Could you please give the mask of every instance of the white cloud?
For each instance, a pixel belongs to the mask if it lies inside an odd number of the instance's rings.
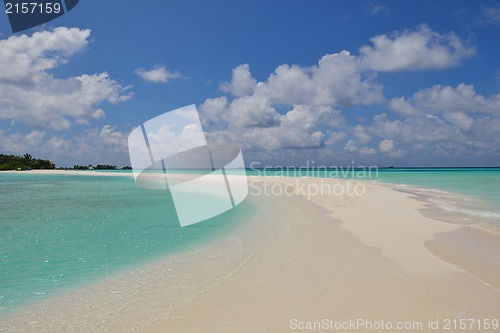
[[[419,142],[427,142],[444,141],[456,135],[452,127],[448,126],[446,122],[439,117],[428,115],[421,117],[408,118],[402,121],[400,120],[393,120],[386,114],[381,114],[374,117],[373,124],[365,129],[372,132],[378,136],[387,138],[406,143]]]
[[[58,166],[72,166],[75,164],[113,164],[117,163],[121,166],[130,164],[127,155],[128,150],[127,145],[127,133],[118,131],[115,126],[105,125],[99,128],[90,128],[74,136],[69,136],[64,134],[56,135],[42,131],[32,131],[26,134],[20,133],[7,133],[0,130],[0,150],[4,153],[20,154],[28,152],[37,158],[49,159],[56,162]]]
[[[376,149],[368,147],[363,147],[359,149],[359,153],[362,155],[373,155],[377,153]]]
[[[359,149],[353,140],[349,140],[346,144],[344,148],[346,150],[350,152],[355,152]]]
[[[126,138],[123,132],[116,131],[116,126],[106,125],[105,125],[100,129],[99,134],[99,138],[101,138],[103,143],[104,143],[111,146],[123,146],[126,141]]]
[[[257,82],[253,77],[250,71],[250,68],[248,64],[243,64],[233,69],[232,74],[232,78],[231,82],[226,82],[222,84],[220,88],[224,92],[230,93],[235,96],[242,96],[251,94],[256,86]]]
[[[384,5],[379,3],[369,2],[368,5],[368,9],[372,15],[390,11],[388,7]]]
[[[270,132],[280,142],[276,145],[281,148],[297,147],[301,148],[312,147],[321,147],[324,143],[324,135],[318,126],[323,122],[327,123],[333,118],[339,117],[339,113],[331,108],[323,107],[297,106],[284,115],[280,116],[279,121],[279,126],[274,128],[266,129],[262,132]]]
[[[247,127],[271,127],[277,125],[279,115],[273,106],[272,108],[270,101],[265,96],[257,95],[252,95],[250,96],[243,96],[232,101],[228,110],[226,117],[230,124],[230,127],[236,128]]]
[[[45,132],[34,130],[27,134],[24,138],[24,142],[29,146],[35,147],[35,146],[41,142],[45,136]]]
[[[397,148],[396,149],[396,144],[393,140],[387,139],[383,139],[379,144],[379,149],[381,152],[394,157],[399,157],[403,155],[404,154],[404,150]]]
[[[374,155],[378,153],[377,152],[376,149],[369,147],[365,146],[360,148],[357,145],[354,140],[349,140],[344,147],[344,150],[354,154],[358,154],[364,156]]]
[[[379,145],[379,148],[381,152],[388,152],[394,149],[395,145],[394,141],[392,140],[386,139],[382,141],[381,141]]]
[[[275,124],[272,126],[250,126],[245,128],[235,127],[230,127],[220,130],[211,131],[209,137],[214,140],[225,140],[240,143],[246,150],[263,149],[300,148],[316,148],[324,146],[325,136],[321,129],[321,125],[326,124],[335,124],[343,122],[339,111],[327,107],[302,106],[294,106],[290,111],[283,115],[276,113]]]
[[[360,125],[355,125],[352,130],[352,134],[357,140],[357,142],[364,144],[368,143],[371,141],[371,137],[366,131],[364,127]]]
[[[418,92],[412,98],[400,97],[386,101],[383,94],[383,86],[375,81],[377,71],[438,69],[454,66],[475,53],[474,48],[466,45],[454,33],[440,34],[423,25],[415,30],[377,36],[371,39],[373,46],[361,46],[359,57],[346,51],[323,56],[316,65],[308,67],[284,64],[277,67],[265,81],[257,82],[253,76],[247,63],[233,69],[232,80],[221,85],[221,90],[234,96],[232,100],[225,96],[207,99],[200,107],[202,123],[214,138],[238,142],[247,150],[289,149],[319,148],[343,144],[345,153],[368,157],[377,154],[378,150],[387,156],[398,157],[405,155],[410,144],[449,141],[455,136],[455,142],[464,138],[474,129],[476,120],[464,109],[469,105],[476,105],[484,111],[496,109],[496,96],[485,98],[475,93],[472,86],[460,85],[456,88],[438,86]],[[348,125],[339,109],[345,107],[380,104],[384,102],[404,119],[392,119],[386,114],[376,116],[371,124]],[[396,143],[404,145],[397,148]]]
[[[62,137],[58,136],[53,136],[47,141],[46,141],[44,146],[40,151],[45,154],[50,154],[61,155],[61,153],[66,152],[71,146],[71,145],[70,141]]]
[[[460,156],[469,158],[473,156],[498,156],[497,142],[500,135],[500,119],[499,115],[494,116],[477,114],[473,115],[460,112],[449,112],[445,110],[438,115],[426,114],[419,116],[411,116],[403,120],[391,119],[386,113],[375,116],[371,125],[365,126],[364,130],[384,139],[380,142],[379,149],[391,156],[401,156],[407,152],[418,152],[419,156],[423,155],[455,157]],[[396,140],[404,146],[398,149],[395,145]]]
[[[500,24],[500,6],[488,6],[486,7],[482,7],[481,10],[483,15],[485,19],[483,23],[487,23]]]
[[[414,151],[427,152],[428,155],[455,158],[460,155],[469,157],[476,156],[498,156],[497,142],[500,133],[500,113],[500,93],[494,94],[488,97],[476,93],[474,86],[461,83],[455,87],[438,85],[418,91],[409,98],[401,97],[391,100],[390,107],[405,119],[401,120],[392,120],[385,114],[376,116],[372,126],[367,130],[371,131],[376,135],[401,142],[406,145],[406,151]]]
[[[200,108],[204,115],[202,121],[212,129],[228,128],[238,133],[258,127],[275,129],[283,126],[281,109],[289,107],[290,110],[298,106],[338,108],[347,106],[376,104],[385,102],[382,85],[374,81],[374,77],[366,74],[374,70],[378,71],[441,68],[452,66],[474,53],[474,49],[466,46],[452,33],[444,35],[434,32],[423,24],[418,30],[399,33],[391,37],[383,35],[372,38],[373,47],[366,46],[361,48],[361,56],[355,56],[346,51],[323,56],[316,65],[308,67],[284,64],[277,67],[265,81],[257,82],[253,77],[247,63],[233,69],[232,80],[221,85],[223,92],[231,93],[235,98],[231,101],[224,97],[207,99]],[[391,107],[411,113],[417,112],[405,98],[390,100]],[[353,133],[358,143],[365,144],[371,140],[370,134],[361,127],[354,127]]]
[[[465,45],[454,33],[442,34],[432,31],[427,25],[421,25],[419,29],[415,31],[409,31],[397,32],[391,35],[379,35],[370,39],[373,46],[364,45],[360,49],[360,59],[363,66],[368,69],[378,71],[417,70],[430,69],[439,69],[452,67],[458,65],[461,61],[474,55],[476,50],[473,47]]]
[[[222,89],[236,96],[231,102],[225,96],[208,99],[200,106],[202,124],[210,130],[215,131],[214,135],[227,136],[247,147],[267,149],[274,148],[292,148],[321,147],[325,145],[325,140],[331,141],[330,130],[340,127],[344,121],[336,106],[378,103],[383,101],[382,86],[364,77],[359,70],[356,58],[344,50],[343,52],[324,56],[317,65],[309,67],[282,65],[277,67],[265,82],[256,82],[251,73],[248,65],[240,65],[234,69],[232,82],[223,84]],[[289,111],[283,113],[277,111],[285,108]],[[326,136],[324,130],[328,131]]]
[[[182,76],[178,71],[173,72],[169,71],[165,66],[157,66],[149,70],[142,68],[135,70],[134,73],[141,78],[146,81],[154,83],[167,83],[173,80],[178,78],[182,78]]]
[[[41,140],[45,137],[45,133],[40,131],[32,131],[27,134],[15,133],[7,133],[1,130],[0,131],[0,149],[3,153],[12,154],[22,154],[19,152],[28,152],[35,147],[41,144]]]
[[[420,116],[426,114],[440,114],[446,112],[477,113],[481,113],[493,115],[498,113],[500,106],[500,93],[494,94],[488,98],[476,93],[473,85],[468,85],[461,83],[456,87],[436,85],[430,88],[423,89],[417,92],[409,99],[402,97],[391,100],[390,107],[401,114],[407,116]]]
[[[325,55],[311,66],[279,65],[265,80],[258,82],[253,76],[247,63],[233,68],[231,81],[221,84],[220,89],[229,95],[207,99],[199,108],[202,123],[212,140],[225,140],[241,144],[247,156],[298,161],[319,155],[328,162],[339,159],[373,161],[382,158],[414,157],[439,156],[483,156],[498,154],[496,143],[500,134],[500,93],[486,96],[477,93],[472,85],[460,84],[455,87],[437,85],[417,92],[411,96],[400,96],[387,101],[383,94],[383,85],[376,81],[378,72],[386,71],[436,69],[454,66],[474,54],[474,49],[466,45],[452,33],[439,34],[422,25],[417,30],[377,36],[371,40],[374,45],[361,47],[359,56],[345,51]],[[13,124],[22,123],[41,127],[28,133],[0,132],[0,149],[6,152],[28,152],[41,157],[54,158],[61,163],[114,163],[127,164],[127,134],[111,124],[88,129],[75,136],[51,133],[48,129],[67,130],[74,123],[86,124],[106,116],[102,103],[117,104],[130,98],[125,88],[106,74],[86,74],[62,79],[54,77],[49,71],[68,61],[74,53],[84,49],[91,33],[87,30],[60,28],[53,31],[9,38],[0,42],[0,64],[5,70],[0,73],[0,120],[8,120]],[[139,69],[134,72],[146,81],[163,83],[183,76],[177,72],[170,72],[164,65],[149,69]],[[365,111],[358,118],[364,118],[361,124],[348,124],[345,114],[374,104],[396,111],[397,115],[390,111],[370,117]],[[19,64],[13,60],[14,55],[19,57]],[[355,110],[340,111],[348,106]]]
[[[107,73],[84,75],[62,79],[56,78],[48,71],[68,61],[70,56],[81,50],[87,45],[91,30],[82,30],[75,28],[58,28],[51,31],[37,32],[30,36],[25,35],[13,36],[5,40],[0,40],[0,107],[0,120],[8,120],[38,127],[62,130],[70,128],[72,122],[87,123],[91,120],[105,117],[105,112],[98,106],[105,102],[114,104],[129,99],[132,95],[126,93],[127,87],[123,87],[117,82],[109,77]]]
[[[117,156],[121,156],[128,151],[127,143],[128,133],[117,131],[116,126],[104,125],[99,128],[92,128],[85,131],[81,134],[71,139],[71,146],[64,153],[67,155],[79,157],[80,159],[92,156],[93,160],[98,158],[111,160]],[[108,161],[96,161],[96,163],[108,163]],[[77,148],[73,153],[72,150],[76,146]]]
[[[400,115],[405,116],[417,116],[421,114],[420,110],[419,110],[412,105],[405,97],[397,97],[399,98],[394,98],[390,100],[389,107],[393,110],[397,111]]]
[[[33,74],[36,78],[40,74],[56,67],[62,63],[66,63],[73,54],[81,50],[88,44],[88,40],[91,31],[87,29],[83,29],[59,27],[51,31],[34,32],[32,36],[28,36],[24,34],[19,36],[13,36],[5,40],[0,40],[0,61],[2,70],[0,72],[0,82],[34,83]]]
[[[452,125],[456,128],[461,130],[466,131],[470,130],[473,125],[475,121],[473,118],[469,117],[466,113],[462,112],[445,112],[443,116]]]
[[[342,141],[343,141],[346,136],[346,133],[341,131],[339,132],[331,132],[329,137],[325,142],[326,145],[334,145]]]
[[[199,112],[200,120],[204,128],[209,129],[219,129],[227,127],[227,113],[228,101],[225,96],[220,96],[222,97],[209,98],[198,108]]]
[[[333,107],[377,103],[384,101],[381,85],[373,82],[362,74],[356,57],[345,51],[334,54],[328,54],[322,57],[317,65],[308,68],[295,65],[291,66],[287,65],[278,66],[275,71],[271,74],[266,82],[259,82],[256,87],[254,95],[260,95],[269,100],[271,104],[290,105],[295,105],[299,104],[321,106],[329,106]]]

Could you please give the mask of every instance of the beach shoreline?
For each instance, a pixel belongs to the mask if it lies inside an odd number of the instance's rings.
[[[35,169],[37,170],[20,171],[10,170],[0,171],[0,174],[25,174],[30,175],[28,174],[43,175],[70,175],[93,176],[120,176],[133,177],[133,172],[119,172],[122,170],[117,170],[117,172],[112,171],[108,170],[97,171],[93,170],[76,170],[46,169]]]
[[[199,260],[187,265],[189,253],[180,256],[177,274],[166,274],[169,264],[159,262],[130,273],[120,280],[125,290],[131,286],[126,284],[135,279],[144,281],[136,295],[123,295],[97,309],[92,309],[92,296],[98,289],[102,293],[117,281],[112,279],[71,296],[72,304],[79,304],[82,298],[90,298],[89,309],[78,312],[79,319],[86,318],[96,311],[102,314],[86,327],[83,321],[44,325],[57,317],[58,300],[41,307],[27,309],[30,315],[21,319],[10,318],[8,323],[26,324],[26,332],[53,331],[124,331],[149,333],[171,331],[233,332],[288,331],[296,324],[330,319],[338,322],[360,318],[376,321],[407,322],[421,322],[427,325],[429,320],[463,318],[498,319],[500,269],[495,266],[487,272],[472,264],[476,260],[474,254],[463,260],[456,250],[461,241],[469,237],[471,231],[458,224],[447,223],[431,217],[430,204],[424,200],[417,200],[413,194],[399,191],[386,184],[348,180],[308,178],[262,177],[249,176],[250,193],[249,200],[262,209],[257,216],[216,242],[194,250]],[[494,235],[474,229],[476,245],[485,239],[496,249],[500,239]],[[345,189],[343,195],[306,191],[318,188],[318,184]],[[164,300],[178,289],[185,289],[187,285],[194,286],[187,297],[181,295],[167,306]],[[118,173],[69,171],[71,175],[132,175],[128,173]],[[348,187],[358,185],[364,189],[362,195],[348,194]],[[69,174],[63,170],[45,171],[36,173]],[[180,279],[180,283],[167,290],[164,285]],[[149,317],[138,320],[137,314],[147,314],[149,310]],[[168,276],[168,280],[156,279],[155,276]],[[477,252],[477,246],[469,249]],[[432,331],[424,327],[421,331]],[[217,269],[214,264],[222,265]]]
[[[383,185],[364,183],[367,192],[359,197],[339,196],[332,202],[332,196],[314,195],[300,198],[324,209],[322,223],[312,226],[305,220],[289,227],[297,232],[288,233],[262,249],[262,258],[254,257],[232,278],[139,332],[148,333],[167,331],[187,332],[192,331],[216,332],[221,331],[264,331],[283,332],[297,329],[302,324],[320,323],[325,318],[340,322],[367,318],[374,322],[385,320],[391,322],[416,322],[427,323],[431,320],[470,318],[496,319],[500,293],[497,288],[435,255],[424,244],[439,234],[449,234],[461,228],[460,226],[424,217],[420,211],[426,208],[423,202]],[[263,186],[288,185],[290,179],[263,178]],[[333,183],[347,185],[347,180],[329,180]],[[303,178],[302,182],[309,184],[318,180]],[[280,281],[276,289],[269,288],[275,281]],[[274,255],[285,247],[287,254]],[[356,331],[371,331],[366,327],[358,327]],[[433,331],[424,326],[417,331]],[[274,266],[280,266],[281,273],[273,270]],[[293,263],[284,258],[294,257]],[[293,249],[285,244],[296,244]]]

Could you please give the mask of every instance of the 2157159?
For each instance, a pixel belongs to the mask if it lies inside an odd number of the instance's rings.
[[[28,2],[16,3],[6,2],[6,14],[58,14],[62,12],[61,4],[57,2],[48,2],[44,3],[32,2]]]

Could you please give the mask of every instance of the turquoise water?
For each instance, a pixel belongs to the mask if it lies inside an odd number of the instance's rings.
[[[41,175],[25,173],[0,173],[0,316],[23,306],[55,295],[69,289],[144,262],[192,247],[228,230],[250,213],[251,207],[243,204],[220,216],[196,225],[180,228],[169,192],[142,189],[136,186],[132,178],[115,176]]]
[[[312,177],[354,179],[377,181],[385,183],[400,184],[421,188],[451,192],[477,201],[481,204],[472,205],[467,207],[457,207],[449,206],[450,210],[454,210],[469,214],[473,217],[489,218],[496,226],[495,231],[500,227],[500,168],[397,168],[393,169],[372,167],[358,168],[349,167],[343,168],[284,168],[252,169],[247,170],[249,175],[256,175],[302,177]]]
[[[493,231],[500,231],[500,169],[496,168],[487,168],[483,169],[477,168],[458,168],[446,169],[396,169],[392,170],[384,169],[379,172],[379,180],[386,183],[403,184],[424,188],[449,192],[464,196],[465,201],[447,200],[440,200],[438,194],[434,201],[446,210],[459,213],[465,214],[470,222],[477,222],[486,226],[490,226]]]
[[[500,168],[487,168],[483,169],[477,168],[464,168],[442,169],[385,169],[379,170],[379,180],[383,182],[403,184],[460,193],[482,199],[494,205],[500,210]]]
[[[363,168],[354,168],[350,167],[342,168],[337,168],[302,169],[284,168],[254,169],[247,169],[247,175],[281,176],[335,178],[369,180],[374,180],[389,183],[410,185],[419,187],[432,188],[447,191],[452,191],[469,195],[473,195],[500,203],[500,168],[400,168],[396,169],[369,167]]]

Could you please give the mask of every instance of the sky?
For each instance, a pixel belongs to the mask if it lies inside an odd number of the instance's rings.
[[[36,158],[51,159],[58,167],[92,164],[130,165],[127,139],[132,130],[146,121],[171,110],[195,104],[199,112],[205,134],[209,140],[234,142],[242,146],[246,166],[344,166],[348,165],[407,166],[500,166],[500,1],[333,1],[329,0],[221,1],[122,0],[116,1],[82,0],[71,12],[43,25],[13,35],[4,10],[0,14],[0,153],[21,155],[29,152]]]

